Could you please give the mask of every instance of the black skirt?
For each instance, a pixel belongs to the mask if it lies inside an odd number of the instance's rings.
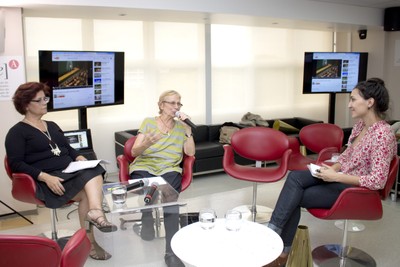
[[[96,167],[79,171],[72,173],[64,173],[61,171],[57,171],[51,172],[48,174],[59,177],[66,180],[62,183],[65,189],[64,195],[60,196],[52,192],[45,182],[37,182],[38,188],[37,186],[36,197],[44,202],[46,207],[51,208],[58,208],[66,204],[82,190],[88,181],[99,175],[105,175],[105,170],[101,165],[97,165]]]

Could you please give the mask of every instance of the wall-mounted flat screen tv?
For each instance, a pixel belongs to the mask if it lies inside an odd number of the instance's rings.
[[[368,53],[354,52],[305,52],[304,67],[303,90],[303,94],[326,93],[347,93],[351,92],[359,81],[366,80],[368,60]]]
[[[54,111],[113,105],[124,104],[124,52],[86,51],[49,51],[39,50],[39,78],[40,82],[46,83],[51,89],[50,101],[48,105],[48,111]]]

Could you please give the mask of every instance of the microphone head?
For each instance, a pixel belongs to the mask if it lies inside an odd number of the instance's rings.
[[[180,113],[181,112],[177,111],[176,110],[175,117],[179,118],[180,117]]]

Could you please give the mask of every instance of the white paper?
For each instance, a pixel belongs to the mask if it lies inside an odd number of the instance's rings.
[[[147,178],[149,182],[149,186],[150,185],[153,183],[157,183],[159,185],[166,184],[166,181],[161,177],[149,177],[151,178]],[[132,181],[136,181],[134,180],[129,180]]]
[[[70,163],[66,169],[61,172],[67,173],[71,173],[76,172],[76,171],[85,169],[92,168],[96,167],[99,163],[102,163],[109,164],[110,162],[106,160],[88,160],[84,161],[74,161]]]
[[[311,172],[312,176],[317,177],[317,172],[318,174],[317,169],[318,171],[321,167],[321,166],[314,164],[311,163],[307,165],[307,166],[310,171]]]

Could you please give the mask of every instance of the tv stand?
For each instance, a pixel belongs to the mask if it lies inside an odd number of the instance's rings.
[[[329,93],[329,106],[328,119],[328,123],[330,123],[334,124],[335,122],[335,114],[336,98],[336,94],[334,93]]]
[[[79,121],[79,129],[87,129],[87,108],[79,108],[78,113],[79,119],[78,117]]]

